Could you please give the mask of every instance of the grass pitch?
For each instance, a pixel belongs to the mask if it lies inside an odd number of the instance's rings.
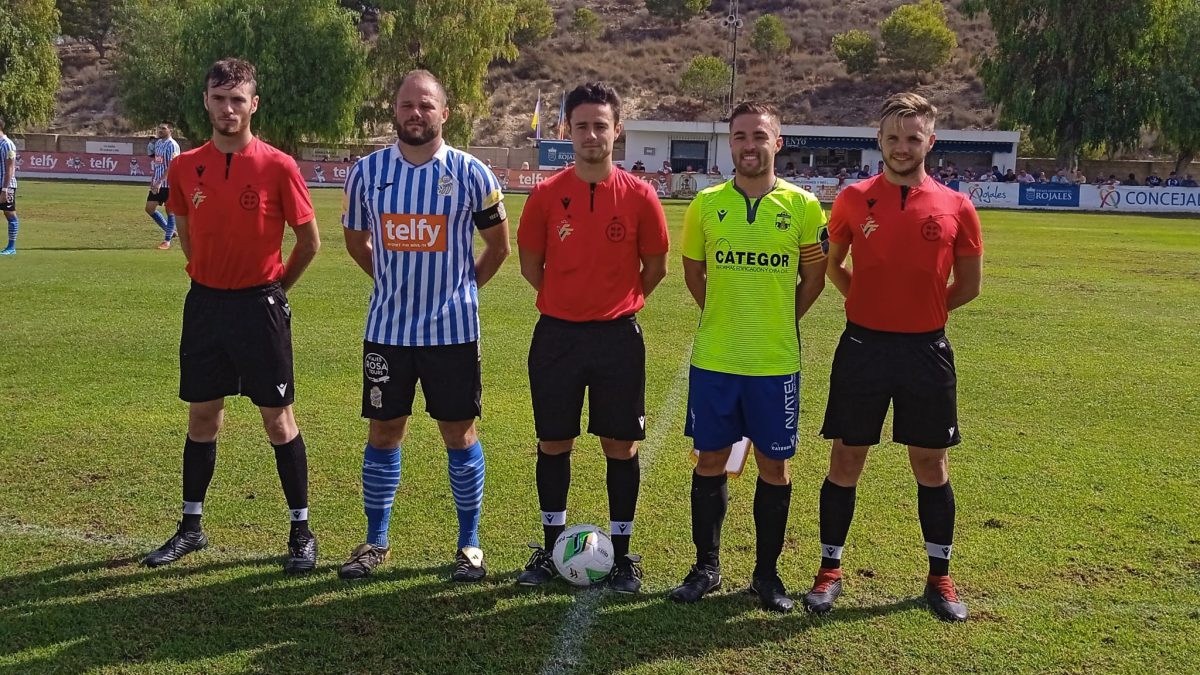
[[[146,570],[136,560],[171,534],[178,516],[180,459],[187,409],[176,397],[178,329],[187,280],[180,251],[153,251],[160,232],[142,212],[145,187],[23,181],[21,251],[0,266],[0,672],[664,672],[1200,672],[1200,483],[1197,479],[1200,405],[1200,220],[1059,213],[983,212],[986,252],[983,296],[952,315],[949,332],[958,356],[963,444],[950,452],[958,512],[953,571],[973,616],[965,626],[940,625],[918,602],[926,566],[916,510],[916,489],[901,448],[888,443],[873,451],[846,552],[847,592],[829,618],[769,615],[739,591],[753,569],[752,470],[735,482],[722,546],[727,589],[693,607],[674,606],[663,597],[691,564],[688,442],[682,434],[688,352],[697,317],[673,252],[670,274],[641,314],[648,345],[648,431],[634,549],[645,556],[645,594],[634,599],[554,585],[529,592],[512,584],[527,555],[523,542],[541,539],[533,477],[535,445],[524,364],[536,310],[514,257],[481,293],[484,340],[484,416],[479,428],[490,461],[481,533],[492,574],[481,586],[453,586],[446,581],[456,528],[443,451],[433,422],[418,414],[411,425],[392,525],[393,561],[366,583],[341,583],[333,571],[363,534],[359,474],[366,424],[358,418],[360,345],[370,282],[345,254],[337,221],[338,191],[314,192],[325,248],[291,295],[297,360],[297,415],[310,450],[312,524],[321,541],[322,564],[312,576],[289,580],[279,570],[288,527],[270,448],[250,402],[230,399],[204,522],[214,546],[166,569]],[[798,598],[818,564],[817,497],[829,446],[817,437],[832,353],[844,316],[831,286],[803,322],[804,366],[801,447],[792,467],[795,489],[781,576]],[[584,437],[575,453],[569,522],[607,522],[602,459],[597,440]],[[666,207],[677,244],[684,203]],[[512,197],[513,236],[522,198]]]

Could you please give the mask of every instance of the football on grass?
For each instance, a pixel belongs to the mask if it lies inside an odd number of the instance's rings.
[[[588,586],[603,580],[610,572],[614,563],[614,554],[612,542],[606,534],[596,526],[588,524],[574,525],[564,531],[556,540],[552,554],[554,564],[560,575],[571,584],[581,586]]]

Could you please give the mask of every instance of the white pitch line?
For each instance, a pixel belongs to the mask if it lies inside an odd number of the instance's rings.
[[[579,665],[582,645],[585,641],[595,614],[595,609],[604,592],[601,588],[592,587],[577,594],[563,621],[556,638],[555,649],[541,670],[542,675],[563,675],[572,671]],[[678,430],[676,410],[683,406],[687,387],[690,353],[690,349],[675,376],[673,385],[660,409],[648,438],[640,445],[641,467],[644,476],[657,456],[656,451],[664,440],[668,432]]]

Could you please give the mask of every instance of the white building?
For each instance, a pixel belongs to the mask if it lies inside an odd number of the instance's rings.
[[[716,165],[725,176],[732,172],[733,164],[729,150],[727,122],[693,122],[629,120],[624,122],[625,140],[624,168],[632,168],[636,161],[643,162],[647,171],[657,171],[667,160],[676,174],[691,168],[701,173]],[[777,168],[781,174],[790,162],[800,171],[805,167],[835,172],[841,168],[870,166],[872,175],[882,158],[876,139],[877,129],[870,127],[783,125],[784,148],[776,158]],[[999,167],[1003,171],[1016,167],[1019,132],[938,129],[936,144],[926,161],[931,168],[953,162],[958,169]]]

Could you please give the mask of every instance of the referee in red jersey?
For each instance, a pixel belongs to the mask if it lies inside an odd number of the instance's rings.
[[[177,533],[143,560],[151,568],[170,563],[208,544],[200,526],[202,504],[214,471],[217,438],[223,419],[224,397],[239,394],[249,397],[258,408],[274,452],[291,522],[285,572],[293,574],[313,570],[317,560],[317,542],[308,526],[308,488],[306,450],[293,414],[294,388],[290,308],[286,295],[319,250],[319,236],[308,191],[294,159],[253,136],[249,123],[259,104],[254,65],[231,57],[214,63],[205,77],[204,104],[212,123],[212,139],[200,147],[179,155],[169,166],[169,210],[176,215],[179,238],[192,282],[184,306],[180,356],[180,397],[189,403],[189,423],[183,457],[183,514]],[[285,222],[292,227],[297,241],[285,265],[281,253]]]
[[[878,140],[884,158],[885,172],[846,188],[835,200],[829,223],[828,277],[846,299],[847,326],[835,353],[822,435],[833,441],[829,471],[820,493],[821,564],[812,589],[805,597],[806,608],[818,614],[829,611],[842,590],[841,557],[855,507],[856,489],[870,446],[878,444],[889,404],[894,406],[893,441],[908,446],[909,461],[918,485],[918,513],[930,565],[924,596],[935,615],[947,621],[964,621],[968,614],[949,575],[955,512],[947,465],[947,449],[961,441],[957,411],[954,354],[944,331],[948,313],[974,299],[980,293],[983,250],[979,219],[968,197],[938,183],[927,175],[923,161],[934,146],[936,109],[920,95],[903,93],[890,97],[883,105]],[[845,265],[848,253],[853,259],[852,269]]]
[[[523,209],[517,237],[522,274],[537,291],[537,306],[541,314],[533,334],[528,361],[529,375],[538,444],[536,478],[545,547],[530,544],[534,551],[517,584],[537,586],[557,576],[549,554],[565,526],[571,451],[579,430],[585,389],[589,400],[589,433],[599,436],[607,464],[606,477],[615,561],[608,583],[615,592],[637,593],[641,585],[640,558],[628,553],[640,483],[637,443],[645,438],[645,350],[641,328],[635,317],[648,296],[665,276],[669,240],[665,214],[651,186],[612,164],[613,144],[622,132],[619,95],[606,84],[588,83],[575,89],[566,96],[565,111],[576,159],[575,164],[536,186]]]

